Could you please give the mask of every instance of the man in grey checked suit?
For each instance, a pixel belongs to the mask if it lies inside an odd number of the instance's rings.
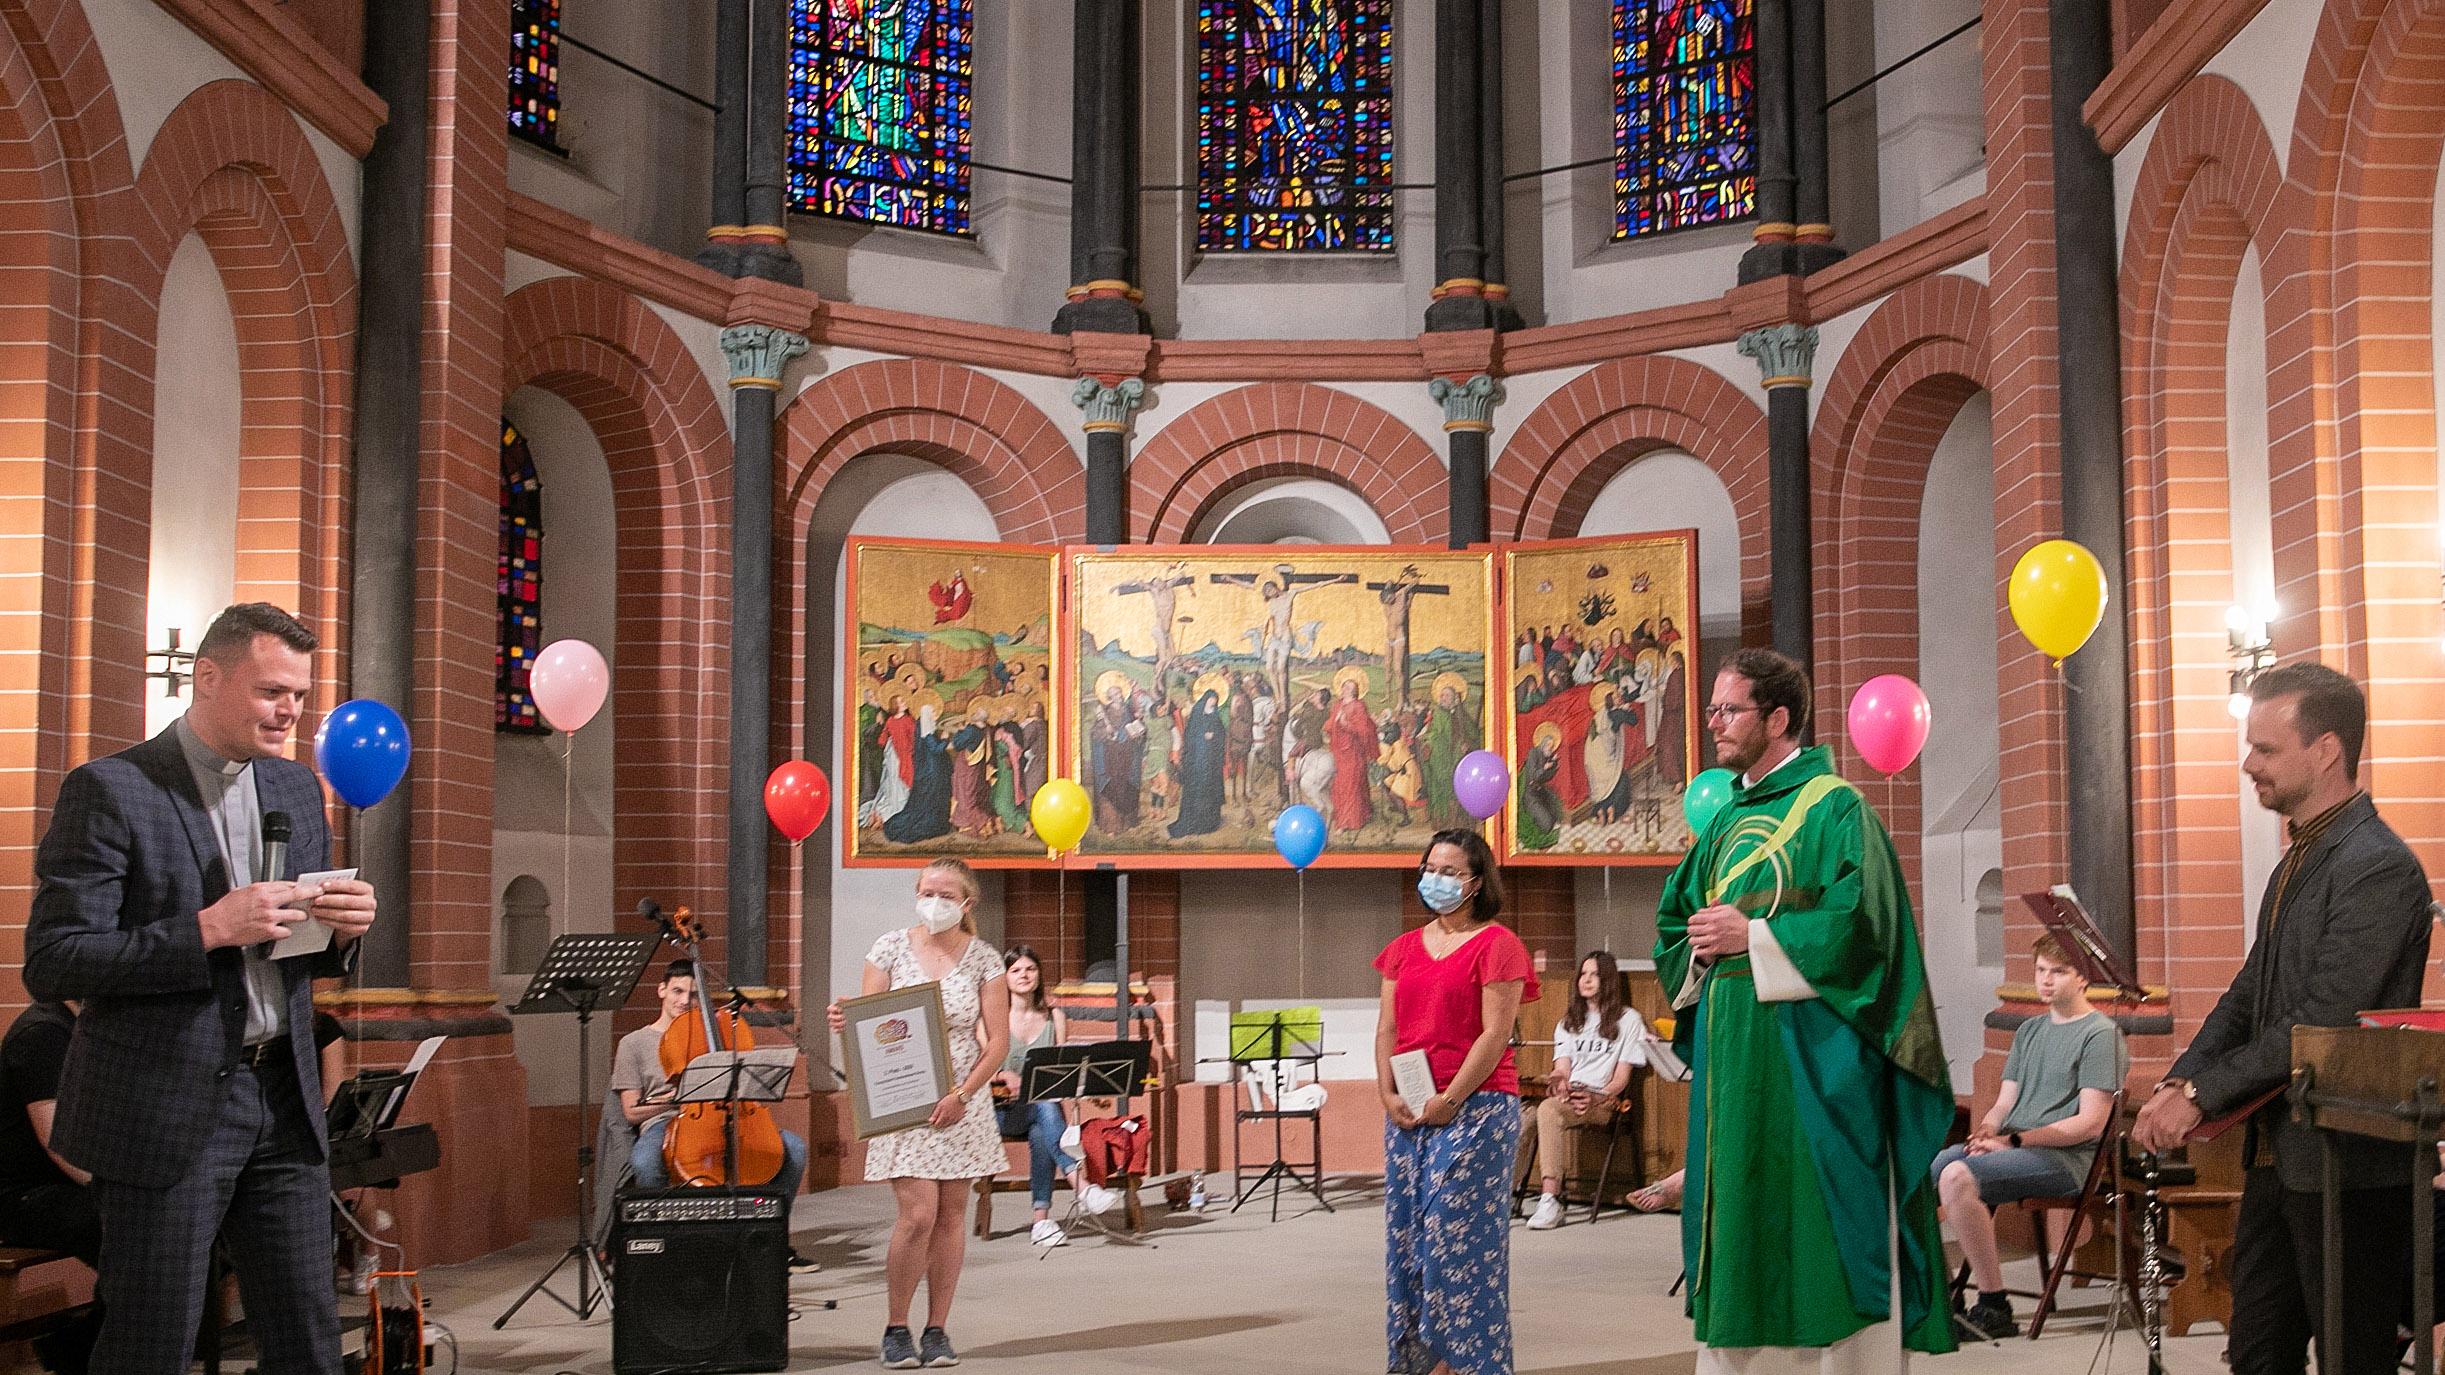
[[[375,920],[375,897],[366,883],[263,881],[262,813],[285,811],[294,827],[286,876],[327,868],[329,844],[321,787],[309,768],[282,757],[310,687],[314,635],[281,609],[253,602],[224,610],[198,645],[191,709],[154,739],[76,769],[65,780],[35,861],[38,887],[26,936],[25,984],[38,1000],[83,1000],[59,1091],[51,1148],[91,1175],[103,1232],[97,1287],[105,1317],[92,1368],[124,1375],[184,1373],[200,1318],[213,1238],[226,1237],[265,1372],[337,1375],[339,1358],[322,1100],[309,995],[313,976],[344,973],[353,943]],[[310,919],[330,927],[334,943],[319,955],[271,961],[267,946]]]

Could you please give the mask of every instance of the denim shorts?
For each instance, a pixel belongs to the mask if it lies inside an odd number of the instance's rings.
[[[2069,1196],[2079,1191],[2083,1183],[2053,1154],[2029,1148],[2007,1148],[1975,1156],[1969,1155],[1965,1145],[1953,1145],[1940,1152],[1931,1165],[1931,1178],[1939,1179],[1951,1162],[1964,1161],[1978,1184],[1981,1201],[1992,1207],[2028,1198]]]

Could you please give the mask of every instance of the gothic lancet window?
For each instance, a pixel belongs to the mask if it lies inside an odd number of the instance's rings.
[[[497,575],[498,617],[496,655],[496,730],[505,733],[548,734],[550,727],[541,720],[530,690],[531,669],[540,648],[541,548],[543,537],[540,484],[526,438],[504,418],[502,427]]]
[[[789,92],[788,198],[795,210],[850,220],[962,236],[970,234],[973,0],[793,0]]]
[[[511,0],[511,60],[508,89],[508,123],[511,134],[539,147],[560,153],[557,137],[559,115],[558,68],[560,41],[560,0]]]
[[[1202,251],[1391,251],[1394,247],[1392,0],[1198,0],[1197,245]]]
[[[1614,0],[1615,240],[1747,218],[1755,213],[1754,120],[1754,0]]]

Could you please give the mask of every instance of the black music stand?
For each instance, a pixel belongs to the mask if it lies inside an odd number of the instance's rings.
[[[1101,1098],[1123,1101],[1141,1092],[1150,1072],[1152,1043],[1137,1039],[1037,1047],[1027,1052],[1020,1072],[1021,1084],[1016,1103]],[[1066,1233],[1082,1216],[1091,1219],[1095,1229],[1108,1237],[1114,1235],[1097,1214],[1082,1212],[1084,1199],[1076,1194],[1062,1225]],[[1054,1247],[1039,1247],[1039,1261],[1048,1258]]]
[[[514,1015],[575,1011],[579,1022],[577,1079],[581,1129],[584,1108],[592,1105],[590,1093],[590,1019],[599,1008],[624,1005],[661,942],[660,933],[565,933],[552,942],[519,1002],[508,1010]],[[536,1294],[541,1292],[582,1320],[611,1302],[609,1281],[595,1248],[590,1226],[594,1153],[590,1138],[580,1129],[577,1151],[577,1240],[492,1323],[498,1331]],[[574,1305],[548,1286],[561,1267],[578,1263],[578,1300]]]
[[[795,1069],[798,1052],[793,1045],[737,1051],[719,1050],[700,1055],[682,1067],[672,1102],[676,1105],[748,1102],[776,1102],[783,1098]],[[731,1182],[726,1192],[737,1193],[742,1189],[737,1179],[737,1124],[735,1115],[726,1115],[724,1175]],[[783,1220],[786,1227],[790,1200],[783,1199]],[[694,1181],[673,1179],[673,1186],[689,1186]]]
[[[1232,1027],[1229,1059],[1243,1084],[1250,1065],[1270,1062],[1275,1064],[1272,1108],[1263,1110],[1235,1106],[1234,1133],[1234,1213],[1270,1182],[1272,1186],[1269,1221],[1279,1220],[1279,1204],[1284,1180],[1311,1193],[1327,1213],[1336,1211],[1325,1197],[1321,1154],[1321,1113],[1317,1110],[1286,1110],[1281,1107],[1282,1074],[1279,1065],[1286,1061],[1316,1065],[1328,1053],[1288,1023],[1285,1012],[1275,1011],[1260,1027]],[[1266,1120],[1272,1121],[1276,1156],[1254,1179],[1245,1179],[1239,1160],[1241,1130],[1246,1122]],[[1286,1159],[1283,1122],[1294,1117],[1309,1120],[1313,1134],[1312,1158],[1301,1163]]]

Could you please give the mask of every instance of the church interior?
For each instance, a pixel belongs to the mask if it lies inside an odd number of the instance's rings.
[[[1072,1040],[1152,1043],[1130,1100],[1152,1139],[1110,1233],[1028,1245],[1025,1141],[976,1207],[959,1327],[971,1361],[1014,1370],[1377,1369],[1386,1139],[1376,1088],[1380,948],[1433,919],[1413,885],[1428,835],[1481,818],[1543,992],[1514,1028],[1523,1081],[1545,1057],[1583,954],[1606,951],[1651,1026],[1675,1015],[1655,968],[1658,900],[1693,832],[1709,686],[1736,650],[1771,646],[1808,666],[1817,742],[1892,833],[1961,1122],[1992,1104],[2015,1030],[2047,1007],[2029,972],[2040,893],[2076,889],[2116,970],[2134,1111],[2235,979],[2287,835],[2240,771],[2251,682],[2280,663],[2323,662],[2366,690],[2365,789],[2429,874],[2445,873],[2445,290],[2444,7],[2397,0],[0,0],[0,165],[9,269],[0,629],[0,1000],[19,1013],[38,848],[70,771],[162,733],[192,700],[196,639],[226,604],[273,602],[320,638],[290,757],[314,762],[349,702],[387,703],[414,751],[394,794],[328,803],[333,847],[381,899],[348,976],[316,986],[343,1074],[397,1069],[433,1040],[402,1113],[425,1153],[348,1196],[471,1369],[616,1369],[611,1325],[572,1263],[503,1326],[492,1322],[593,1217],[614,1043],[656,1019],[655,970],[582,1016],[535,990],[568,937],[658,934],[641,910],[694,914],[706,995],[797,1061],[771,1116],[805,1143],[787,1369],[853,1369],[873,1359],[891,1214],[827,1007],[854,995],[932,856],[974,864],[978,939],[1031,952]],[[1691,1370],[1676,1222],[1615,1204],[1682,1167],[1690,1091],[1650,1066],[1625,1093],[1620,1131],[1579,1131],[1580,1201],[1557,1232],[1511,1234],[1518,1369],[1599,1375]],[[2164,1369],[2220,1369],[2239,1162],[2196,1148],[2201,1179],[2170,1194]],[[2042,1337],[1966,1344],[1956,1370],[2148,1369],[2138,1322],[2113,1280],[2072,1282]],[[2025,634],[2015,575],[2050,540],[2088,550],[2102,602],[2068,651]],[[0,1250],[0,1355],[37,1369],[21,1336],[91,1292],[79,1262]],[[1250,1096],[1242,1027],[1297,1013],[1313,1088]],[[1858,704],[1895,681],[1916,695],[1917,743],[1889,758]],[[1066,778],[1093,815],[1061,845],[1029,803]],[[2014,1288],[2043,1282],[2042,1232],[2001,1222]],[[1453,784],[1463,746],[1504,770],[1484,812]],[[1277,1157],[1297,1166],[1270,1202],[1241,1186]],[[779,769],[827,799],[783,818]],[[2080,1265],[2114,1268],[2110,1217]]]

